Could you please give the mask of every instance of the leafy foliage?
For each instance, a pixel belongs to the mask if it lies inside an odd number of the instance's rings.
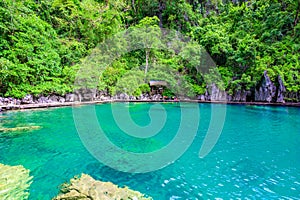
[[[269,0],[234,1],[204,0],[175,0],[168,1],[156,0],[138,0],[128,1],[122,0],[110,1],[88,0],[18,0],[14,1],[1,0],[0,8],[0,96],[9,96],[21,98],[27,94],[35,95],[56,93],[62,95],[72,91],[75,76],[83,61],[93,50],[100,43],[106,40],[116,33],[128,28],[128,34],[136,35],[135,50],[115,60],[99,77],[98,89],[106,91],[110,94],[116,94],[123,88],[127,88],[128,94],[137,96],[144,92],[148,92],[147,81],[164,77],[170,83],[171,93],[181,93],[177,87],[179,79],[183,83],[182,87],[189,95],[203,94],[208,80],[220,73],[221,79],[217,85],[230,93],[240,89],[251,90],[261,78],[262,74],[266,70],[273,81],[280,74],[288,92],[300,92],[300,26],[299,19],[300,5],[299,1],[289,0],[273,1]],[[175,49],[180,49],[181,44],[177,42],[178,47],[168,52],[163,44],[162,32],[159,28],[166,28],[178,31],[194,39],[179,54]],[[203,63],[203,57],[196,52],[207,50],[217,65],[219,71],[208,74],[200,74],[199,69]],[[118,42],[120,50],[124,47],[122,37]],[[107,56],[114,56],[116,52],[108,52]],[[166,72],[172,73],[162,73],[161,67]],[[173,80],[177,76],[181,78]]]

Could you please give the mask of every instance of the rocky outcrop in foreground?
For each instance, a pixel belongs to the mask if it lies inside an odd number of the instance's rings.
[[[130,189],[126,187],[124,188],[120,188],[116,185],[110,182],[106,182],[98,181],[94,179],[90,176],[86,174],[82,174],[80,178],[76,177],[70,180],[70,183],[66,183],[62,185],[61,192],[58,196],[51,200],[73,200],[77,199],[92,200],[130,200],[150,200],[153,198],[148,198],[139,192]]]
[[[16,166],[11,166],[5,165],[0,163],[0,199],[3,200],[5,199],[10,200],[24,200],[28,199],[29,195],[28,191],[29,187],[32,182],[33,177],[29,175],[29,170],[25,169],[22,165]]]

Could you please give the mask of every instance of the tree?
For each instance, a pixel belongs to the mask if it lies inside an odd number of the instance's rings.
[[[144,49],[145,55],[145,66],[144,73],[146,77],[147,73],[149,66],[150,52],[151,54],[152,49],[159,48],[161,44],[162,45],[160,38],[161,34],[161,30],[157,24],[159,20],[156,16],[154,17],[146,17],[140,21],[138,25],[131,27],[129,30],[131,38],[133,38],[134,47],[137,49]]]

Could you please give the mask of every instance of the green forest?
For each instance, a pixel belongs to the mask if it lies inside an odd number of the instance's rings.
[[[22,98],[28,94],[36,96],[53,94],[64,95],[74,91],[74,80],[77,72],[86,58],[90,55],[97,46],[116,34],[125,30],[135,30],[134,28],[147,27],[152,38],[159,37],[161,33],[161,28],[174,30],[190,38],[207,51],[214,61],[224,84],[219,86],[232,96],[237,91],[249,91],[257,86],[266,70],[271,81],[275,81],[280,76],[286,89],[286,94],[299,94],[300,88],[300,4],[298,0],[251,0],[247,1],[233,0],[126,0],[105,1],[97,0],[0,0],[0,96],[7,97]],[[132,86],[132,89],[128,88],[128,94],[137,96],[150,90],[147,80],[161,77],[155,70],[157,65],[164,66],[183,77],[194,94],[199,95],[206,93],[207,84],[201,76],[185,61],[184,56],[162,50],[145,48],[130,52],[113,61],[97,79],[98,89],[112,95],[116,94],[123,85]],[[128,72],[132,73],[132,77],[138,77],[139,80],[123,77]],[[166,90],[166,95],[175,92]],[[148,79],[142,77],[148,72]],[[285,100],[293,100],[287,96]]]

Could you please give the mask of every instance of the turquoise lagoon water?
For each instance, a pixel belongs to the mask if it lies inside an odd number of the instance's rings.
[[[5,127],[11,127],[29,125],[40,125],[42,129],[29,132],[18,133],[11,135],[0,133],[0,163],[11,165],[22,165],[30,170],[33,177],[33,182],[30,188],[30,199],[50,199],[58,194],[60,185],[76,175],[86,173],[97,179],[104,181],[110,181],[121,186],[125,185],[153,197],[155,199],[238,199],[300,199],[300,109],[292,107],[278,107],[227,105],[226,120],[220,137],[217,143],[210,153],[205,158],[199,158],[199,151],[209,125],[212,108],[224,107],[226,105],[208,104],[198,104],[200,111],[200,123],[197,134],[192,144],[188,149],[178,160],[164,168],[149,173],[136,174],[121,172],[104,165],[92,156],[82,143],[75,127],[71,107],[3,113],[4,118],[0,118],[1,125]],[[164,128],[156,135],[148,139],[138,139],[126,135],[116,124],[111,113],[111,104],[92,105],[79,107],[73,109],[84,109],[95,106],[99,122],[110,140],[121,148],[134,152],[148,152],[158,150],[168,144],[176,134],[180,119],[180,108],[178,103],[166,103],[161,110],[157,109],[156,112],[166,112],[167,116]],[[145,126],[151,122],[148,112],[149,108],[155,104],[149,103],[118,103],[119,107],[129,107],[132,119],[140,126]],[[192,114],[189,120],[194,121]],[[183,104],[188,108],[190,104]]]

